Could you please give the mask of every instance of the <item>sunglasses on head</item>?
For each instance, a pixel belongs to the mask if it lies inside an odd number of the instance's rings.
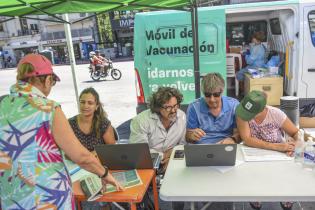
[[[217,92],[211,93],[208,92],[204,93],[205,97],[210,98],[212,97],[210,96],[216,97],[220,97],[222,92]]]

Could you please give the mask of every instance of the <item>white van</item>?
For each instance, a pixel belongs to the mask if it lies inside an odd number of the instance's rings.
[[[267,35],[264,43],[270,51],[279,53],[283,63],[283,73],[284,81],[283,94],[288,95],[293,95],[309,101],[315,100],[315,1],[297,0],[265,2],[206,7],[198,9],[199,23],[199,46],[211,47],[209,51],[200,49],[200,75],[219,70],[223,76],[226,76],[226,40],[228,40],[230,50],[241,48],[249,44],[251,35],[257,31],[263,31]],[[135,32],[134,41],[136,80],[138,104],[138,112],[144,108],[150,94],[155,91],[158,85],[166,85],[182,87],[189,87],[184,90],[184,104],[189,104],[195,97],[195,88],[189,83],[194,81],[193,66],[193,54],[182,49],[189,48],[192,42],[188,35],[191,28],[190,13],[179,11],[160,11],[156,12],[138,13],[135,19]],[[182,70],[188,78],[182,77],[177,74],[170,74],[165,78],[167,72],[177,72]],[[174,53],[176,46],[181,46],[178,51]],[[186,39],[181,35],[186,32]]]
[[[293,95],[302,98],[315,99],[315,13],[315,1],[280,1],[278,2],[269,2],[249,4],[232,5],[226,6],[226,19],[227,25],[237,25],[243,22],[256,22],[258,21],[265,22],[267,27],[267,36],[266,45],[269,49],[283,54],[282,58],[287,66],[284,65],[284,77],[285,81],[284,86],[284,93],[288,95]],[[227,32],[229,32],[229,28],[227,26]],[[229,45],[232,47],[233,43]]]

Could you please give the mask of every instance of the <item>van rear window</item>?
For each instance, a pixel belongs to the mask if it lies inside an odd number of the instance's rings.
[[[311,37],[313,46],[315,46],[315,11],[311,11],[308,15],[309,24],[310,28]]]
[[[278,18],[272,18],[274,19],[270,19],[270,23],[271,33],[274,35],[281,35],[281,29],[280,22]]]

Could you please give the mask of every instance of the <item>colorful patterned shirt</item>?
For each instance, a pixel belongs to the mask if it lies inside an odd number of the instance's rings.
[[[11,87],[9,96],[5,97],[0,103],[0,193],[2,209],[75,209],[70,178],[64,164],[60,150],[55,141],[52,134],[52,122],[56,107],[60,105],[48,99],[37,88],[26,82],[19,81]]]
[[[249,123],[250,130],[252,138],[253,137],[255,137],[261,140],[273,143],[280,143],[284,141],[284,137],[283,132],[281,128],[283,124],[287,117],[285,113],[279,109],[274,107],[269,106],[265,106],[268,110],[267,114],[265,118],[262,123],[258,124],[254,120],[250,120]]]

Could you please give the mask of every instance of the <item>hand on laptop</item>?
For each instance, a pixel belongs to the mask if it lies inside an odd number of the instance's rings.
[[[114,186],[115,186],[117,191],[121,191],[125,190],[123,186],[113,177],[111,173],[108,173],[108,175],[106,177],[102,178],[103,190],[104,191],[106,191],[106,184],[110,184]]]
[[[206,135],[206,134],[203,130],[199,128],[194,128],[196,129],[187,129],[188,137],[189,140],[194,142],[199,141],[202,137]]]

